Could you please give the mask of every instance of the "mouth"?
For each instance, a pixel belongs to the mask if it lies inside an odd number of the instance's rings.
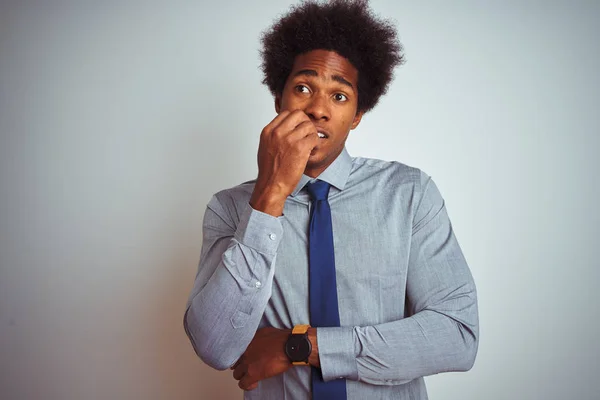
[[[319,128],[317,133],[319,138],[322,139],[326,139],[330,136],[329,135],[326,131],[320,129]]]

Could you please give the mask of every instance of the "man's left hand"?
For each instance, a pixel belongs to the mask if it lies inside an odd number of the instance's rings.
[[[284,346],[291,332],[289,329],[279,329],[271,327],[265,327],[257,331],[253,339],[242,356],[231,368],[233,371],[233,377],[239,381],[238,386],[244,390],[252,390],[258,387],[258,382],[260,381],[282,373],[289,369],[292,365],[284,350]]]

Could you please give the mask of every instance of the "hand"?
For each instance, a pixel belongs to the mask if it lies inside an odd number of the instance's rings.
[[[292,111],[284,110],[276,117],[262,130],[258,152],[258,166],[259,170],[256,185],[249,204],[255,209],[279,217],[283,212],[283,206],[287,197],[294,190],[304,171],[312,151],[317,145],[319,140],[316,128],[308,116],[301,110]]]
[[[284,351],[285,344],[291,332],[289,329],[284,330],[270,327],[266,327],[258,330],[244,353],[236,363],[231,368],[233,371],[233,377],[239,381],[238,386],[244,390],[253,390],[258,386],[258,382],[262,380],[283,373],[293,366]]]

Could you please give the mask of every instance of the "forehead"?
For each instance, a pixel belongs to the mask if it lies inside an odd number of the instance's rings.
[[[332,51],[326,50],[312,50],[312,51],[296,56],[290,76],[294,76],[296,72],[304,70],[314,70],[318,76],[329,79],[332,76],[340,76],[352,83],[356,88],[358,77],[358,71],[347,59]]]

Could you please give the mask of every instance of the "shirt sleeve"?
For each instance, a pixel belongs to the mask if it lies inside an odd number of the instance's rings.
[[[224,207],[215,195],[208,204],[203,221],[203,242],[198,271],[187,305],[184,317],[184,328],[198,356],[206,363],[214,368],[222,370],[232,366],[243,353],[254,336],[271,294],[277,249],[281,240],[283,229],[280,219],[253,209],[248,205],[243,211],[237,223],[231,217],[232,212]]]
[[[422,172],[420,182],[422,196],[414,215],[406,288],[406,318],[377,325],[357,327],[317,328],[317,336],[322,374],[325,381],[342,377],[378,385],[391,385],[402,384],[419,377],[450,371],[464,371],[470,369],[474,362],[478,345],[478,314],[476,288],[468,266],[454,234],[441,194],[430,177]]]

